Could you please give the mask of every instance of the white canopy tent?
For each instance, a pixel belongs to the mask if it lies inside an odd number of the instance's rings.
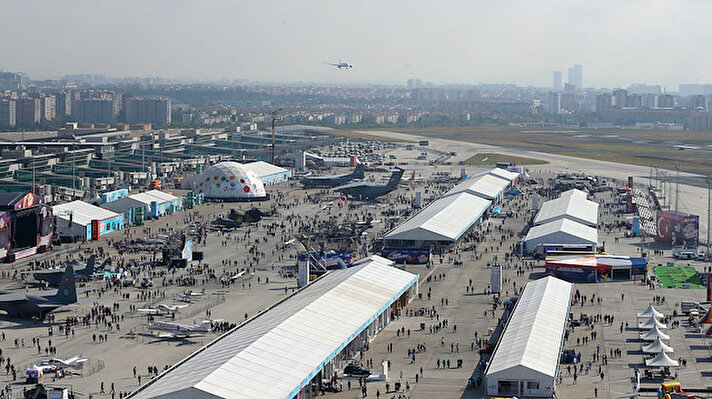
[[[656,353],[665,352],[670,353],[674,352],[673,348],[663,343],[661,339],[657,338],[654,342],[642,348],[643,352],[648,353]]]
[[[577,244],[590,245],[595,249],[598,239],[598,233],[596,229],[568,219],[560,219],[541,225],[532,227],[528,232],[524,240],[528,252],[533,251],[537,246],[548,244]]]
[[[669,340],[670,338],[669,336],[665,334],[656,326],[654,326],[651,330],[646,333],[641,334],[641,339],[645,340],[646,341],[654,341],[658,339],[665,340]]]
[[[481,197],[488,200],[494,200],[498,198],[506,188],[510,185],[510,181],[488,174],[487,174],[469,179],[459,184],[444,194],[444,197],[465,192]]]
[[[639,318],[648,318],[652,317],[659,318],[663,318],[664,316],[665,315],[655,309],[651,303],[646,310],[641,313],[638,313],[637,316]]]
[[[639,328],[642,329],[650,329],[654,327],[658,328],[659,329],[666,329],[667,327],[666,325],[658,321],[655,317],[651,316],[648,320],[642,323],[639,323]]]
[[[567,195],[559,198],[544,202],[534,221],[534,225],[541,225],[556,220],[564,218],[592,227],[596,227],[598,223],[599,203],[588,200],[584,197],[577,195]]]
[[[676,360],[671,359],[665,352],[660,352],[657,356],[652,359],[645,359],[646,366],[653,367],[675,367],[680,365]]]

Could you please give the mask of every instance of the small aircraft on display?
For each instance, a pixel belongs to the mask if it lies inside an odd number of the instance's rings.
[[[147,328],[152,331],[157,331],[157,336],[160,338],[176,338],[181,339],[188,338],[192,336],[201,336],[206,334],[211,331],[212,320],[205,320],[199,325],[185,324],[157,321],[147,325]]]
[[[159,304],[158,306],[152,307],[137,310],[138,312],[143,313],[154,315],[158,315],[174,313],[180,310],[189,306],[189,304],[181,305],[174,305],[172,306],[164,304]]]
[[[340,58],[338,63],[326,63],[324,64],[329,65],[337,67],[338,69],[342,69],[342,68],[346,69],[353,68],[353,65],[349,64],[346,62],[342,62]]]
[[[403,168],[396,167],[391,176],[387,184],[382,184],[366,182],[353,183],[333,188],[332,191],[337,191],[349,197],[362,200],[374,199],[397,189],[404,172]]]
[[[91,255],[86,264],[80,261],[74,260],[66,264],[72,266],[74,270],[75,279],[90,279],[94,273],[95,269],[102,270],[111,263],[111,257],[107,258],[99,267],[95,268],[96,255]],[[55,287],[60,284],[66,268],[58,268],[54,269],[50,269],[31,272],[34,278],[39,281],[45,282],[51,286]]]
[[[82,355],[78,355],[71,358],[64,360],[58,358],[54,358],[46,360],[43,360],[40,366],[53,366],[58,367],[78,369],[82,369],[84,363],[89,360],[80,356]]]

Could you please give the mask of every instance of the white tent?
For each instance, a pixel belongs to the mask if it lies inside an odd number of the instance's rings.
[[[532,227],[527,234],[524,240],[528,252],[533,251],[538,245],[553,244],[577,244],[590,245],[596,247],[598,239],[598,234],[596,229],[568,219],[560,219],[541,225]]]
[[[665,334],[656,326],[654,326],[651,330],[647,332],[648,333],[641,334],[641,339],[645,340],[646,341],[654,341],[657,339],[665,340],[669,340],[670,338],[669,336]]]
[[[664,314],[661,313],[654,308],[651,303],[651,305],[649,305],[647,309],[641,313],[637,314],[638,318],[648,318],[652,317],[659,318],[663,318]]]
[[[645,360],[646,366],[653,367],[668,367],[679,366],[678,362],[668,357],[665,352],[661,352],[654,358]]]
[[[660,322],[654,317],[651,316],[648,320],[642,323],[639,323],[639,328],[642,329],[650,329],[654,327],[656,327],[659,329],[667,329],[666,325]]]
[[[596,227],[598,223],[599,209],[599,204],[578,195],[568,195],[553,200],[547,201],[543,204],[534,221],[535,226],[544,224],[556,220],[564,218],[592,227]]]
[[[642,348],[643,352],[648,353],[656,353],[665,352],[670,353],[674,352],[673,348],[663,343],[661,339],[657,338],[654,342]]]

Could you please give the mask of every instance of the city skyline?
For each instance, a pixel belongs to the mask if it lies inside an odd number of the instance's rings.
[[[106,4],[77,0],[62,4],[33,1],[12,4],[0,18],[0,33],[16,39],[1,41],[0,48],[4,55],[0,69],[25,72],[33,79],[58,78],[66,74],[95,73],[112,77],[151,76],[192,81],[245,79],[261,82],[309,82],[325,84],[404,84],[410,77],[439,84],[513,83],[519,86],[551,87],[551,71],[580,63],[586,70],[585,87],[626,87],[633,83],[657,84],[674,91],[679,84],[712,82],[712,59],[695,45],[712,37],[712,32],[706,31],[704,18],[712,9],[712,4],[689,0],[684,5],[655,1],[607,2],[592,4],[555,0],[542,3],[518,1],[502,4],[456,1],[420,5],[407,2],[334,3],[314,0],[297,3],[214,1],[209,8],[192,1],[127,2]],[[353,69],[341,70],[322,64],[340,59],[355,65]],[[33,29],[27,29],[20,15],[33,14]]]

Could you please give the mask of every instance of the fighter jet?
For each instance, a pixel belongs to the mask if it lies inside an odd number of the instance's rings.
[[[338,69],[342,69],[342,68],[346,69],[353,68],[353,65],[349,64],[346,62],[342,62],[340,58],[338,63],[326,63],[324,64],[329,65],[337,67]]]
[[[65,268],[58,268],[56,269],[42,270],[40,271],[32,272],[33,276],[36,280],[46,282],[51,286],[56,287],[61,283]],[[79,279],[84,278],[91,278],[95,269],[95,255],[91,255],[86,264],[75,260],[68,263],[75,269],[75,278]],[[97,269],[102,270],[112,261],[109,256]]]
[[[42,320],[49,312],[62,306],[72,304],[77,302],[77,294],[75,282],[75,276],[73,267],[71,264],[66,267],[61,283],[56,291],[46,291],[34,293],[4,293],[0,294],[0,310],[6,311],[9,316],[28,317],[38,316]]]
[[[391,176],[387,184],[381,184],[365,182],[353,183],[338,187],[332,189],[350,197],[363,200],[374,199],[397,189],[400,181],[404,172],[403,168],[396,167]]]
[[[364,179],[364,172],[365,168],[363,164],[358,164],[352,173],[348,174],[314,177],[302,177],[301,182],[305,188],[323,187],[328,188],[345,184],[355,179]]]
[[[151,307],[143,309],[138,309],[138,312],[156,315],[174,313],[179,310],[189,306],[189,304],[181,305],[176,305],[172,306],[164,304],[160,304],[155,307]]]

